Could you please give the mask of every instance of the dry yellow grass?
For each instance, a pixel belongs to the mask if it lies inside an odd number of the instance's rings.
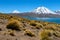
[[[33,37],[35,36],[35,34],[29,30],[25,29],[27,30],[24,31],[26,36],[27,34],[28,36]]]
[[[9,29],[16,30],[21,30],[21,29],[23,26],[22,22],[21,24],[20,21],[17,20],[12,18],[13,19],[10,19],[7,25],[8,30]]]
[[[2,25],[6,25],[6,28],[4,28],[11,31],[4,33],[7,34],[8,34],[12,36],[16,36],[15,35],[13,31],[18,32],[18,36],[21,37],[21,33],[23,36],[29,35],[27,36],[28,38],[28,36],[32,38],[35,37],[36,38],[37,36],[37,39],[39,35],[40,40],[52,40],[51,36],[57,37],[60,38],[60,24],[58,24],[46,22],[39,21],[31,20],[26,19],[14,16],[9,15],[5,15],[1,14],[0,17],[0,19],[4,19],[2,20],[7,19],[7,25],[5,24]],[[42,28],[42,32],[41,30]],[[5,29],[4,31],[6,31]],[[40,33],[39,31],[40,29]],[[34,28],[34,29],[33,30],[33,28]],[[28,29],[30,30],[27,30]],[[26,35],[24,35],[24,34],[25,34]]]
[[[46,30],[42,30],[39,32],[39,36],[40,40],[53,40],[50,38],[52,35],[53,30],[52,32],[52,30],[48,30],[44,29]]]

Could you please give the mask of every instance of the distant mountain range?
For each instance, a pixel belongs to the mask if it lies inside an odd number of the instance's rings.
[[[37,17],[42,18],[40,17],[47,18],[58,18],[56,17],[60,18],[60,11],[52,11],[45,7],[39,7],[37,8],[31,12],[29,12],[19,13],[19,11],[15,12],[17,11],[12,12],[16,14],[13,14],[13,15],[25,17]],[[17,13],[18,13],[18,14],[17,15]]]
[[[55,13],[60,14],[60,10],[56,11],[55,12]]]

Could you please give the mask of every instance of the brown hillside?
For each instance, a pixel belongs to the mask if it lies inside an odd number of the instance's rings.
[[[60,40],[60,24],[51,23],[47,22],[38,21],[25,19],[20,17],[8,15],[6,14],[0,14],[0,40]]]

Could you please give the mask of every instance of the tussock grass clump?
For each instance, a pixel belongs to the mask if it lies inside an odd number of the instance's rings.
[[[36,25],[36,29],[44,28],[43,27],[43,25],[39,23],[35,23],[38,25]]]
[[[15,31],[13,30],[8,30],[8,32],[7,33],[11,36],[16,36],[15,33]]]
[[[36,26],[36,23],[30,23],[31,26]]]
[[[43,25],[44,26],[48,25],[48,22],[44,22],[42,23]]]
[[[14,36],[16,35],[12,32],[10,32],[11,37],[12,36]]]
[[[54,31],[53,35],[56,37],[59,37],[60,39],[60,32],[58,31]]]
[[[49,23],[46,27],[45,25],[45,29],[57,30],[57,27],[53,24],[49,25]]]
[[[16,36],[15,33],[15,31],[13,30],[9,30],[5,32],[4,31],[4,35]]]
[[[19,21],[17,20],[11,19],[7,25],[7,28],[10,29],[20,31],[22,26],[21,25]]]
[[[33,20],[28,23],[32,26],[36,26],[36,24],[37,26],[36,21]]]
[[[42,24],[38,23],[30,23],[31,26],[35,26],[31,28],[33,28],[37,29],[44,28],[44,26]]]
[[[25,35],[27,35],[31,37],[34,37],[36,35],[34,33],[29,30],[25,30]]]
[[[51,38],[51,35],[50,30],[42,30],[39,35],[41,36],[39,36],[41,40],[51,40],[50,36]]]

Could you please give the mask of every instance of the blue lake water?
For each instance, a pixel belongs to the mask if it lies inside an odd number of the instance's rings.
[[[51,22],[60,24],[60,18],[39,18],[36,20],[43,20],[41,21]]]
[[[60,24],[60,18],[44,18],[32,17],[23,17],[31,20],[33,20],[44,21],[49,22],[56,23]]]

